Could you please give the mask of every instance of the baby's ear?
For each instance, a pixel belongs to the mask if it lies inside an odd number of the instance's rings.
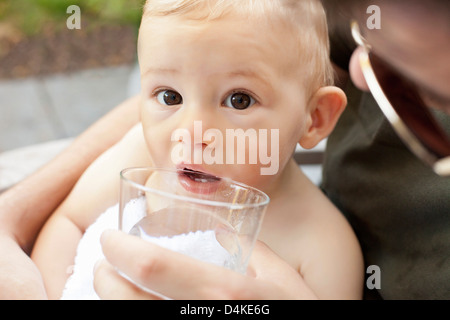
[[[340,116],[344,110],[347,104],[347,99],[345,93],[339,88],[332,86],[327,86],[319,89],[310,100],[308,117],[307,126],[304,133],[299,142],[302,147],[306,149],[310,149],[314,147],[331,133],[335,126]]]

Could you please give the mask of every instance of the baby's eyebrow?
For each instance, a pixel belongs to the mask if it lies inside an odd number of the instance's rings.
[[[241,69],[243,70],[238,70],[224,73],[224,76],[229,78],[236,77],[252,78],[258,80],[262,83],[269,88],[272,88],[271,84],[261,72],[256,72],[250,69]],[[176,74],[181,73],[179,69],[172,68],[156,67],[150,67],[144,72],[142,76],[144,77],[149,74]]]
[[[256,72],[252,70],[248,69],[242,69],[244,70],[239,70],[226,73],[226,76],[231,77],[238,77],[253,78],[262,82],[266,86],[271,88],[271,84],[270,83],[266,78],[266,77],[259,72]]]
[[[165,74],[169,73],[170,74],[179,73],[179,70],[172,68],[164,68],[154,67],[150,67],[144,72],[142,76],[146,76],[148,74],[152,74],[150,73],[156,74],[165,73]]]
[[[226,75],[231,77],[235,76],[252,77],[260,77],[258,73],[253,71],[254,70],[237,70],[235,71],[234,71],[226,73]]]

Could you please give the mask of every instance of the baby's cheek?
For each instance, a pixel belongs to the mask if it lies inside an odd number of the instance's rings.
[[[169,150],[171,142],[170,141],[170,135],[168,138],[163,136],[161,133],[154,129],[148,130],[144,129],[144,134],[147,148],[149,152],[151,158],[156,167],[160,165],[164,162],[164,154],[170,154],[170,150]]]
[[[262,190],[266,188],[273,180],[273,176],[269,175],[263,175],[261,169],[268,166],[254,165],[246,165],[234,165],[234,168],[229,170],[230,173],[228,177],[236,181],[253,187]]]

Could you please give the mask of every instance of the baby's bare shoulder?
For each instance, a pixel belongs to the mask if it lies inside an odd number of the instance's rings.
[[[315,187],[309,187],[290,202],[287,206],[293,211],[297,211],[299,218],[291,230],[292,234],[292,259],[301,273],[323,298],[360,298],[363,276],[363,262],[361,250],[358,240],[351,226],[345,217],[323,193],[320,189]]]
[[[292,195],[284,203],[283,213],[288,214],[291,221],[295,221],[292,226],[291,231],[294,237],[298,238],[302,243],[307,243],[309,248],[313,247],[312,243],[317,244],[317,250],[321,245],[323,250],[328,250],[328,248],[338,246],[345,247],[351,243],[353,244],[357,241],[355,235],[348,221],[342,213],[326,196],[319,188],[311,183],[294,190]]]
[[[314,287],[321,291],[328,292],[322,286],[330,288],[330,293],[339,291],[337,286],[342,286],[343,291],[352,292],[345,296],[358,296],[358,287],[361,283],[362,257],[358,241],[350,225],[342,213],[338,210],[318,187],[299,174],[293,183],[286,187],[283,194],[272,201],[266,216],[261,236],[263,241],[288,262]],[[348,284],[338,279],[343,274],[347,275]]]

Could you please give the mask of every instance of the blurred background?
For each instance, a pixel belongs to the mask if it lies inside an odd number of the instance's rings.
[[[139,92],[140,88],[136,53],[137,37],[144,0],[0,0],[0,193],[36,170],[68,146],[72,140],[94,122],[127,98]],[[77,5],[80,9],[80,29],[68,30],[67,21],[75,12],[66,10],[72,5]]]
[[[0,153],[30,145],[76,136],[96,120],[126,98],[139,90],[136,66],[136,41],[144,0],[0,0]],[[77,5],[81,11],[81,29],[68,30],[66,23],[73,13],[67,13],[67,8],[71,5]]]

